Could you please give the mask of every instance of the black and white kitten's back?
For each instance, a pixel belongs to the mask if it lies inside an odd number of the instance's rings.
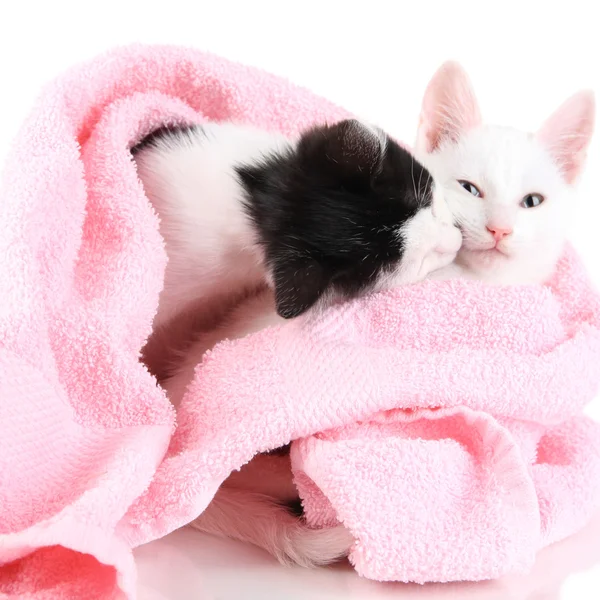
[[[245,126],[226,123],[158,130],[131,150],[144,188],[158,215],[169,261],[154,326],[159,327],[192,308],[202,310],[212,303],[266,283],[274,288],[278,314],[291,318],[311,308],[322,297],[332,295],[347,298],[372,289],[419,280],[451,262],[462,242],[440,190],[427,170],[409,153],[382,132],[350,119],[334,125],[314,127],[293,140]]]

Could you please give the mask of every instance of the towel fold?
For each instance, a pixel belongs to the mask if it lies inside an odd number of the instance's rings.
[[[580,529],[600,502],[600,455],[598,426],[581,416],[582,407],[593,398],[600,382],[600,302],[572,249],[567,251],[552,282],[545,286],[499,288],[466,281],[428,282],[351,302],[215,348],[198,369],[177,414],[139,359],[156,311],[166,259],[157,221],[136,175],[129,148],[154,128],[166,123],[232,120],[291,135],[314,123],[349,117],[345,111],[277,77],[199,52],[179,48],[134,46],[113,52],[70,71],[47,87],[16,140],[5,169],[0,196],[0,509],[0,594],[10,598],[135,598],[135,567],[130,550],[193,520],[204,510],[222,481],[256,454],[294,440],[291,459],[309,523],[317,528],[342,521],[357,538],[350,557],[359,573],[372,578],[423,581],[488,578],[529,567],[537,549]]]
[[[153,501],[146,493],[142,517],[130,507],[148,488],[168,448],[175,425],[174,412],[163,391],[139,361],[140,351],[150,333],[167,260],[156,219],[137,177],[129,148],[152,130],[166,123],[198,123],[208,120],[233,120],[292,134],[314,123],[343,118],[348,114],[324,100],[275,76],[197,51],[173,47],[134,46],[114,51],[71,70],[46,87],[15,141],[6,163],[0,191],[0,566],[0,594],[15,597],[103,599],[100,589],[135,598],[135,571],[130,547],[157,537],[192,519],[207,504],[215,487],[185,476],[196,469],[191,462],[169,480],[170,492]],[[178,508],[182,497],[198,497],[191,513]]]
[[[359,574],[373,579],[421,582],[489,579],[530,569],[537,550],[582,528],[600,504],[600,426],[582,415],[582,408],[595,397],[600,381],[600,302],[572,248],[568,248],[552,281],[546,286],[497,287],[471,281],[430,281],[361,299],[234,342],[223,342],[204,358],[179,412],[180,427],[176,435],[178,460],[195,445],[199,451],[194,461],[218,481],[257,452],[292,440],[292,466],[310,526],[327,527],[342,522],[357,538],[350,557]]]

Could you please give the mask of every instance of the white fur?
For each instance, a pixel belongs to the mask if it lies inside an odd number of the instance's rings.
[[[454,219],[440,182],[436,181],[432,187],[433,196],[430,207],[421,209],[416,216],[403,226],[400,233],[404,237],[407,249],[399,269],[390,277],[380,282],[377,289],[387,289],[419,281],[451,264],[461,246],[462,238],[460,232],[454,225]]]
[[[272,497],[262,495],[246,490],[240,490],[223,485],[200,517],[190,525],[203,532],[226,537],[253,544],[264,549],[278,559],[284,565],[295,564],[305,567],[313,567],[329,564],[348,555],[350,548],[354,541],[352,536],[346,528],[340,526],[326,529],[310,529]]]
[[[239,471],[233,473],[219,489],[206,510],[191,524],[194,528],[207,533],[228,537],[256,545],[268,551],[283,564],[296,564],[307,567],[327,564],[347,555],[354,540],[349,531],[341,526],[318,530],[309,528],[281,503],[297,499],[297,492],[292,479],[289,456],[259,455]]]
[[[142,149],[135,157],[138,173],[148,197],[160,219],[160,231],[165,241],[168,262],[154,325],[155,331],[190,309],[205,310],[209,304],[224,300],[265,283],[271,283],[255,233],[242,207],[243,191],[234,171],[235,165],[255,163],[267,154],[288,150],[295,142],[278,135],[239,125],[210,123],[190,134],[189,143],[169,144],[169,139],[162,140],[158,146]],[[452,261],[460,245],[460,232],[454,227],[439,186],[434,183],[433,207],[421,210],[416,217],[403,225],[398,233],[406,239],[406,250],[400,267],[386,285],[412,282],[423,278],[432,270],[441,268]],[[378,132],[378,140],[386,140]]]
[[[154,321],[154,328],[162,326],[203,300],[215,300],[257,285],[264,280],[264,267],[260,250],[255,243],[253,232],[242,209],[242,189],[233,170],[236,164],[251,163],[274,151],[284,151],[291,143],[281,136],[253,128],[229,123],[208,123],[200,130],[192,132],[189,144],[168,145],[168,138],[157,147],[142,149],[135,157],[138,173],[148,197],[160,219],[160,231],[165,242],[168,259],[163,289]]]
[[[541,282],[550,276],[563,248],[570,220],[576,207],[576,195],[573,188],[564,181],[548,153],[532,135],[506,128],[483,125],[464,133],[456,142],[446,140],[435,152],[422,157],[424,164],[435,173],[444,188],[449,205],[462,230],[463,244],[456,258],[457,274],[499,284],[521,284]],[[541,193],[546,199],[539,207],[527,209],[518,206],[521,199],[529,193]],[[483,198],[473,196],[459,184],[457,180],[467,180],[475,184],[484,194]],[[513,233],[497,243],[487,226],[511,229]]]
[[[566,101],[542,126],[538,134],[529,134],[511,129],[483,124],[475,95],[468,76],[456,62],[446,62],[434,75],[425,92],[417,141],[417,155],[440,182],[451,209],[462,230],[463,244],[452,266],[436,273],[435,277],[463,276],[500,284],[522,284],[542,282],[550,276],[563,249],[569,225],[576,208],[576,193],[574,185],[584,165],[586,152],[593,130],[595,110],[594,95],[590,92],[579,92]],[[541,194],[546,200],[536,208],[523,208],[519,204],[527,194]],[[459,180],[469,181],[477,186],[484,197],[475,197],[458,184]],[[497,243],[489,229],[499,228],[511,232]]]

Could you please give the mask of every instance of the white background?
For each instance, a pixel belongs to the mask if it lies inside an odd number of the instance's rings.
[[[69,66],[113,46],[132,42],[171,43],[195,46],[281,74],[304,85],[376,123],[407,142],[413,141],[422,93],[431,74],[446,58],[460,60],[472,77],[486,120],[533,131],[565,97],[580,88],[593,88],[600,97],[600,36],[595,4],[589,1],[528,2],[496,1],[399,2],[371,0],[354,3],[305,0],[296,2],[167,0],[155,2],[100,0],[91,2],[0,0],[0,160],[30,107],[41,85]],[[600,560],[600,521],[577,538],[542,555],[537,571],[530,578],[473,587],[411,588],[372,585],[345,571],[307,573],[281,570],[261,554],[226,542],[208,541],[186,531],[139,550],[142,599],[266,598],[269,587],[272,598],[502,598],[587,600],[600,598],[600,570],[592,565]],[[587,174],[582,183],[583,202],[572,238],[583,253],[594,278],[600,283],[599,237],[600,195],[597,190],[600,134],[591,147]],[[587,570],[567,578],[569,571]]]

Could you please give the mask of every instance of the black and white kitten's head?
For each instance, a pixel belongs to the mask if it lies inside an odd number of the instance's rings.
[[[349,298],[369,291],[417,281],[452,261],[461,244],[461,234],[454,225],[441,190],[429,172],[407,151],[382,132],[353,120],[346,120],[334,125],[320,126],[305,132],[289,152],[267,156],[259,165],[239,166],[237,171],[247,194],[246,209],[255,226],[275,291],[277,311],[284,318],[299,316],[325,295]]]

